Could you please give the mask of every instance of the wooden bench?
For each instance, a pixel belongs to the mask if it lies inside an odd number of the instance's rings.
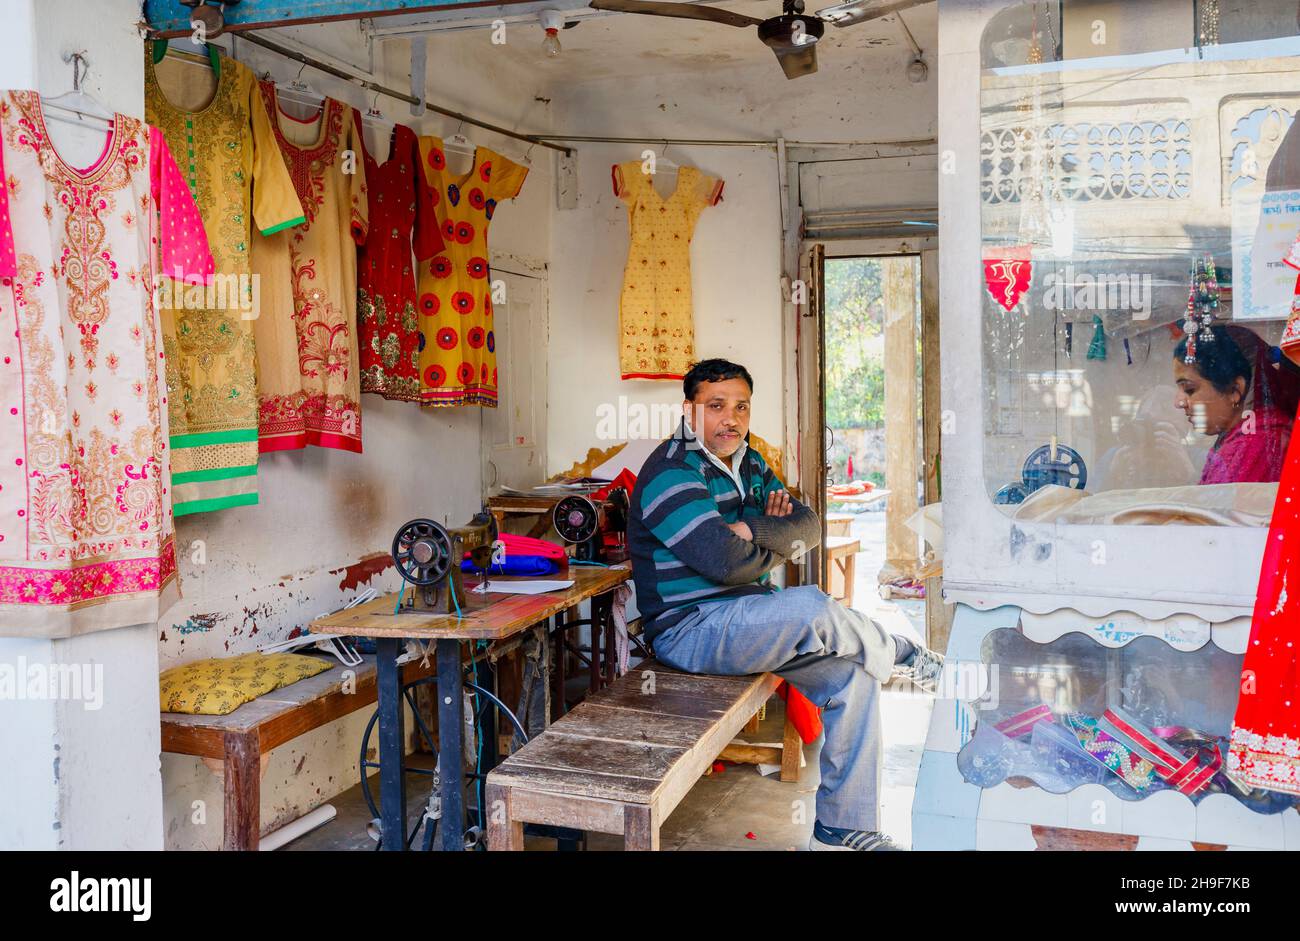
[[[260,782],[271,749],[377,701],[375,657],[368,654],[361,665],[346,668],[331,657],[332,669],[260,696],[224,716],[161,713],[161,751],[196,756],[223,775],[224,805],[223,850],[257,850],[260,840]],[[403,683],[434,674],[432,658],[426,668],[417,661],[403,666]]]
[[[532,823],[623,835],[626,850],[658,850],[660,827],[690,789],[768,699],[781,680],[773,674],[733,677],[686,674],[649,659],[603,690],[591,696],[491,771],[487,777],[488,845],[489,850],[523,850],[523,824]],[[798,768],[800,742],[787,722],[786,758]]]

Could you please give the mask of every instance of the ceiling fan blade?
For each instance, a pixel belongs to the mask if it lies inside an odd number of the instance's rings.
[[[667,2],[667,0],[592,0],[590,7],[599,10],[701,20],[739,27],[746,27],[761,24],[763,19],[745,15],[722,9],[686,2]]]
[[[787,79],[792,79],[817,72],[817,66],[816,47],[814,43],[809,43],[802,47],[796,48],[791,47],[779,48],[774,48],[779,63]]]
[[[838,27],[844,27],[871,20],[912,8],[933,1],[931,0],[851,0],[818,10],[816,16]]]

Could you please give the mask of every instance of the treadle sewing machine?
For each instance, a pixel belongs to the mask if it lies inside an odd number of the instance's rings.
[[[420,518],[409,521],[398,530],[392,545],[392,554],[398,574],[413,587],[410,598],[404,601],[400,611],[438,613],[455,615],[482,608],[488,604],[486,592],[472,594],[466,591],[461,564],[465,553],[469,552],[473,567],[483,572],[485,587],[499,533],[495,518],[484,508],[465,526],[448,528],[430,519]]]

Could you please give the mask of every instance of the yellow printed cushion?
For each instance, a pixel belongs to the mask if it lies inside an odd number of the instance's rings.
[[[330,664],[321,658],[285,653],[269,655],[254,652],[234,657],[198,661],[168,669],[160,675],[161,712],[226,716],[244,703],[266,693],[330,669]]]

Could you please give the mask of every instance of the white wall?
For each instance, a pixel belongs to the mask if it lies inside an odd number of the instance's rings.
[[[933,83],[908,84],[897,51],[856,50],[850,55],[823,55],[819,73],[793,81],[784,80],[774,60],[742,69],[694,74],[684,71],[560,85],[551,90],[556,128],[566,133],[610,137],[776,140],[819,142],[915,140],[933,137],[938,106]],[[589,448],[614,445],[596,438],[596,407],[606,403],[617,408],[620,395],[636,406],[681,402],[681,383],[619,379],[617,313],[629,238],[626,205],[611,192],[610,164],[637,158],[647,146],[661,152],[662,145],[578,143],[578,207],[553,214],[551,285],[549,470],[554,474],[585,456]],[[691,251],[696,357],[723,356],[745,364],[756,380],[752,431],[779,447],[783,444],[781,245],[780,186],[774,147],[671,146],[669,158],[727,180],[722,204],[702,212]]]

